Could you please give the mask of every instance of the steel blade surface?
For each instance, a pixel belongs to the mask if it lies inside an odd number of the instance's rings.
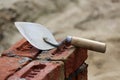
[[[43,38],[48,38],[50,41],[51,42],[55,44],[58,44],[51,32],[45,27],[43,25],[35,23],[27,22],[15,22],[15,25],[19,31],[25,38],[30,44],[37,48],[41,50],[48,50],[54,48],[54,47],[50,45],[43,40]]]

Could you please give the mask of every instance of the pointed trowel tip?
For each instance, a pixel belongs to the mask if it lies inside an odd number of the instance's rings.
[[[21,24],[19,23],[21,22],[14,22],[14,23],[16,27]]]
[[[15,26],[23,25],[27,25],[32,24],[34,23],[28,22],[14,22]]]
[[[25,25],[27,22],[14,22],[15,26],[18,28]]]
[[[21,31],[22,29],[22,27],[25,22],[14,22],[15,25],[18,30]]]
[[[18,27],[20,24],[20,22],[14,22],[15,25],[18,29]]]
[[[14,23],[16,26],[24,22],[14,22]]]

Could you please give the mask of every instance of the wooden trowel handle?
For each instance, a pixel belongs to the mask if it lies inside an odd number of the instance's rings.
[[[106,50],[106,44],[104,43],[91,40],[81,38],[77,37],[71,37],[71,44],[78,47],[85,48],[89,50],[91,50],[104,53]]]

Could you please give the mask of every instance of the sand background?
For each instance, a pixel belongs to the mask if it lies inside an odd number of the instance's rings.
[[[120,0],[8,0],[0,0],[0,52],[8,48],[22,38],[21,34],[19,33],[14,25],[15,20],[16,21],[26,21],[39,23],[47,27],[54,35],[56,39],[63,39],[68,35],[76,36],[100,41],[107,43],[107,50],[105,54],[96,53],[96,52],[89,51],[89,57],[87,61],[89,65],[89,72],[88,74],[89,80],[120,80]]]

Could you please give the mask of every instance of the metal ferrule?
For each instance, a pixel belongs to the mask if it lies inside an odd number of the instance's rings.
[[[71,43],[72,39],[72,37],[71,36],[67,36],[65,40],[67,43]]]

